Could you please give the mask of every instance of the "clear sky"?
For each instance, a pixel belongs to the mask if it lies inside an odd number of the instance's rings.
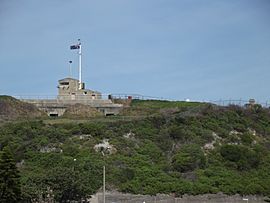
[[[270,0],[22,0],[0,0],[0,94],[17,95],[57,95],[57,81],[69,75],[68,61],[73,59],[73,75],[77,77],[78,62],[76,52],[69,50],[69,46],[75,43],[80,37],[83,47],[83,80],[86,84],[87,88],[97,90],[103,93],[134,93],[180,100],[188,98],[194,100],[245,99],[254,98],[263,102],[270,99],[269,83],[270,73]]]

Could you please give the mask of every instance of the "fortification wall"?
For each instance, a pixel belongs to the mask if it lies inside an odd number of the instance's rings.
[[[118,114],[121,109],[123,108],[123,104],[115,104],[110,100],[103,99],[87,100],[68,100],[48,99],[40,99],[42,100],[36,99],[23,99],[20,101],[33,104],[41,110],[47,113],[48,116],[62,116],[65,112],[67,107],[71,105],[80,104],[86,105],[91,107],[96,108],[105,115],[114,115]]]

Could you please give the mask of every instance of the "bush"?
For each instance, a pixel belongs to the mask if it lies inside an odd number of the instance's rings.
[[[253,150],[248,148],[248,147],[240,145],[227,145],[229,144],[222,146],[220,150],[220,153],[225,160],[230,162],[234,162],[236,165],[237,169],[242,170],[246,170],[257,167],[260,161],[260,159],[257,153]]]
[[[180,172],[186,172],[194,170],[194,169],[204,167],[205,165],[206,160],[203,152],[199,146],[198,145],[190,144],[189,145],[185,145],[177,152],[173,158],[172,164],[174,169]]]

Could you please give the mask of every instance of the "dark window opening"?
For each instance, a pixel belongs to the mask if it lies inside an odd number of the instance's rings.
[[[58,114],[56,113],[50,113],[49,116],[52,117],[58,117]]]
[[[61,82],[60,85],[69,85],[69,82]]]
[[[116,114],[112,113],[106,113],[105,117],[106,116],[114,116]]]
[[[88,92],[84,92],[85,96],[87,93]]]

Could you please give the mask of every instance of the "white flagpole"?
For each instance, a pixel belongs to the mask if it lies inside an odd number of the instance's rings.
[[[81,39],[78,39],[79,45],[78,43],[79,47],[79,54],[78,52],[79,56],[79,89],[82,89],[82,46],[80,40]]]

